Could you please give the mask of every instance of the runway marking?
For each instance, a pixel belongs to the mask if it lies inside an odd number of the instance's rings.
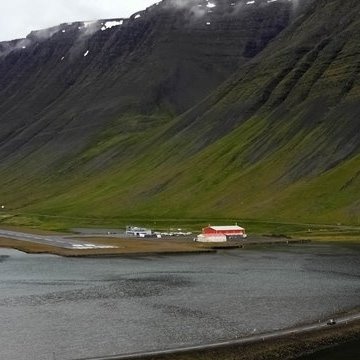
[[[68,249],[75,250],[80,250],[103,249],[113,249],[118,248],[117,246],[109,245],[95,244],[79,240],[75,240],[68,237],[68,234],[66,237],[56,236],[45,236],[19,232],[3,230],[0,229],[0,237],[10,238],[15,240],[31,242],[46,245]]]

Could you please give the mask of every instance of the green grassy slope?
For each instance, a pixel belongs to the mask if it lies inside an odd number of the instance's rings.
[[[21,178],[21,169],[15,169],[2,180],[2,197],[13,209],[25,212],[77,217],[166,219],[164,218],[239,218],[301,223],[360,224],[360,43],[358,39],[360,28],[360,4],[354,0],[331,0],[315,2],[256,57],[244,65],[219,88],[200,103],[175,119],[168,118],[166,114],[155,114],[152,123],[136,114],[126,115],[126,122],[122,116],[113,123],[112,127],[94,137],[93,142],[75,156],[65,160],[56,173],[44,178]],[[136,131],[130,131],[132,124],[136,124]],[[130,128],[123,132],[124,122]],[[41,156],[33,158],[41,164]]]

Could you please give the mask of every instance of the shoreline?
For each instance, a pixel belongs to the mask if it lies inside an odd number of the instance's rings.
[[[34,242],[10,239],[5,237],[0,237],[0,248],[11,249],[30,254],[39,255],[43,254],[77,258],[83,258],[90,257],[94,258],[109,257],[127,257],[146,256],[179,255],[204,254],[215,253],[220,250],[225,250],[246,249],[261,246],[268,246],[300,244],[311,243],[311,240],[291,239],[280,237],[276,238],[274,237],[254,236],[253,239],[238,241],[230,241],[226,243],[198,243],[189,238],[167,238],[159,239],[117,238],[85,237],[82,240],[101,245],[111,245],[115,248],[107,249],[68,249],[46,244],[42,244]]]
[[[311,323],[303,323],[284,330],[277,330],[262,334],[255,334],[242,338],[237,338],[227,341],[220,341],[214,344],[208,344],[167,350],[156,352],[118,355],[110,357],[87,358],[85,359],[104,360],[148,359],[159,360],[261,360],[299,359],[299,357],[353,341],[355,345],[350,344],[349,348],[355,351],[360,345],[360,308],[357,304],[355,308],[329,315],[325,319],[333,317],[338,321],[335,326],[328,326],[322,315],[322,321],[315,320]],[[166,242],[179,245],[183,244],[184,239],[164,239],[151,245],[147,252],[140,252],[140,244],[148,245],[152,240],[139,241],[137,252],[126,252],[114,254],[94,254],[94,250],[89,250],[86,254],[76,251],[76,257],[120,257],[125,258],[170,255],[189,255],[203,253],[216,253],[217,251],[241,248],[249,249],[254,248],[269,248],[279,246],[293,245],[305,243],[318,244],[311,241],[298,239],[276,238],[255,237],[249,240],[236,243],[232,242],[225,244],[209,244],[214,248],[210,249],[208,244],[200,250],[193,248],[187,251],[171,251],[165,246]],[[43,247],[39,244],[0,238],[0,247],[9,248],[24,252],[13,245],[16,243],[25,246]],[[133,244],[137,240],[133,239],[116,239],[116,241],[130,242]],[[152,251],[162,243],[164,251]],[[120,251],[135,249],[125,247],[117,249]],[[74,257],[73,253],[60,256]],[[31,253],[41,253],[32,248]],[[47,246],[49,248],[60,250],[52,246]],[[52,254],[43,250],[43,254]],[[192,244],[192,242],[187,239],[187,244]],[[348,350],[345,344],[343,349]],[[103,238],[102,241],[110,241]]]
[[[257,360],[294,359],[315,353],[322,350],[342,345],[354,341],[360,341],[360,313],[357,307],[356,314],[339,316],[335,317],[337,325],[327,325],[327,321],[309,324],[257,335],[240,339],[225,341],[212,344],[191,346],[175,349],[109,356],[88,358],[82,358],[77,360],[141,360],[143,359],[154,360]],[[355,309],[346,313],[351,314]]]

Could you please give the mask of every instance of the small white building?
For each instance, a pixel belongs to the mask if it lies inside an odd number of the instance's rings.
[[[126,235],[141,237],[143,238],[146,237],[152,236],[152,230],[149,229],[136,227],[128,226],[126,230]]]
[[[222,243],[227,241],[227,239],[226,235],[218,234],[212,235],[214,234],[201,234],[197,236],[196,240],[197,242],[208,243]]]

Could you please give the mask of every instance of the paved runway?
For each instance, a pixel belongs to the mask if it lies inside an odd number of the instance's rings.
[[[103,249],[118,248],[115,246],[103,245],[90,243],[87,241],[75,240],[70,237],[64,236],[60,236],[42,235],[11,231],[5,230],[0,229],[0,237],[8,238],[16,240],[29,242],[52,246],[61,248],[74,250],[95,249]]]

